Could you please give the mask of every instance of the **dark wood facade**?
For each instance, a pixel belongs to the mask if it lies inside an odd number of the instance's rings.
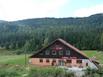
[[[83,55],[81,55],[81,52],[79,49],[77,52],[77,50],[70,47],[66,44],[62,42],[63,40],[61,42],[61,39],[59,39],[57,40],[45,48],[44,48],[35,54],[30,57],[33,58],[64,58],[62,57],[66,58],[64,57],[68,58],[72,58],[83,59],[87,59],[87,57]],[[78,52],[79,50],[80,52]],[[72,47],[73,47],[73,46],[72,45]]]

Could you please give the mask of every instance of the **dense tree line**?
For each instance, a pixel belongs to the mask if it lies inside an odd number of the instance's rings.
[[[47,18],[32,19],[17,21],[12,22],[2,21],[0,23],[0,47],[8,49],[24,49],[30,52],[31,51],[36,51],[41,48],[46,46],[56,39],[59,38],[61,38],[65,40],[78,48],[83,49],[90,49],[103,50],[103,14],[96,14],[98,15],[93,15],[89,17],[81,18]]]

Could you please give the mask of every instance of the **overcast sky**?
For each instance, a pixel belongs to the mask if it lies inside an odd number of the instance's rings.
[[[17,20],[32,18],[36,18],[49,17],[54,17],[58,18],[61,17],[59,18],[64,17],[84,17],[94,14],[99,13],[103,13],[103,0],[0,0],[0,20],[14,21]]]

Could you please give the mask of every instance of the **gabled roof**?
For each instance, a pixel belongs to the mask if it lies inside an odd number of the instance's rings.
[[[46,49],[52,45],[56,42],[58,41],[70,48],[72,49],[76,52],[89,59],[89,57],[88,57],[81,51],[72,45],[68,43],[62,39],[58,38],[60,39],[57,39],[46,47],[43,48],[36,53],[35,53],[31,56],[29,57],[31,58],[36,55],[40,52],[41,52]]]

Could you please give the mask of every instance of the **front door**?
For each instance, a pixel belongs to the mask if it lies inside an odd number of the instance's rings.
[[[59,60],[58,65],[61,66],[65,66],[65,62],[63,60]]]

